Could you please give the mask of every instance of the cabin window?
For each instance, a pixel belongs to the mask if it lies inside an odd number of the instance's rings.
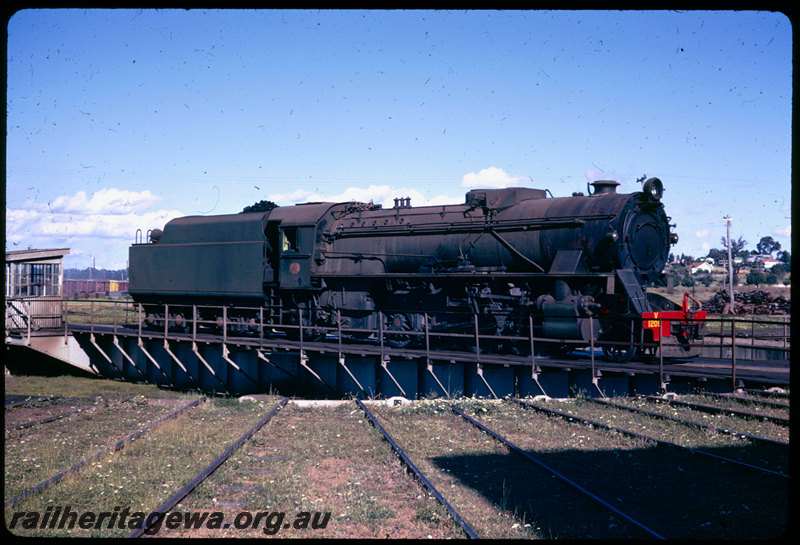
[[[298,251],[297,228],[287,228],[282,231],[282,249],[285,253],[285,251]]]

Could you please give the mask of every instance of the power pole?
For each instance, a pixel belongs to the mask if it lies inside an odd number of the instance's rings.
[[[730,231],[732,218],[729,215],[723,218],[727,223],[727,244],[728,260],[729,282],[730,309],[733,314],[734,307],[733,275],[733,269],[732,248]]]

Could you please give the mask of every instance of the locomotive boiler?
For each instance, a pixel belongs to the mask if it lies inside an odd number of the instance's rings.
[[[599,341],[612,359],[628,359],[644,343],[657,341],[665,356],[693,356],[693,342],[700,338],[703,314],[651,293],[646,295],[643,286],[661,280],[670,245],[678,241],[661,202],[663,186],[659,178],[649,178],[640,192],[618,194],[616,181],[594,181],[585,193],[554,199],[547,190],[529,188],[477,189],[467,192],[464,204],[414,207],[403,197],[391,209],[368,203],[309,203],[255,213],[177,218],[150,233],[149,241],[131,245],[129,293],[146,308],[150,322],[168,319],[179,325],[185,316],[163,316],[165,305],[199,305],[200,318],[219,318],[220,308],[230,308],[226,318],[239,322],[244,329],[258,323],[298,325],[308,337],[321,337],[332,328],[347,329],[352,337],[368,337],[380,330],[392,346],[405,346],[418,338],[413,332],[465,332],[477,327],[482,333],[508,337],[534,334],[558,349]]]

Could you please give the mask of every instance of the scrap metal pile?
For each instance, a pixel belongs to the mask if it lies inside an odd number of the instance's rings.
[[[743,314],[766,315],[786,315],[791,314],[790,307],[790,300],[782,296],[774,296],[765,290],[753,290],[755,291],[734,293],[734,308],[730,309],[730,297],[728,291],[719,291],[710,299],[703,303],[702,308],[712,314]]]

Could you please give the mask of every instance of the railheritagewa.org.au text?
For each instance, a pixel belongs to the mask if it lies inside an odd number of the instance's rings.
[[[165,530],[224,529],[233,528],[243,530],[261,530],[264,534],[273,535],[283,530],[293,529],[302,530],[309,529],[313,530],[326,528],[331,516],[331,512],[299,512],[293,515],[278,511],[241,511],[231,519],[227,519],[224,513],[219,511],[184,511],[154,512],[133,511],[127,507],[116,506],[112,511],[77,511],[68,506],[48,506],[44,512],[36,511],[16,511],[7,520],[9,530],[64,529],[71,530],[76,528],[88,530],[116,529],[132,531],[142,529],[145,535],[156,535]]]

